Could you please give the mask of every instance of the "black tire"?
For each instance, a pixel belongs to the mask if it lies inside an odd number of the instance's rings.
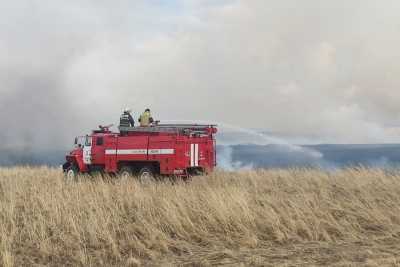
[[[153,168],[149,166],[145,166],[140,169],[138,176],[139,181],[142,183],[146,183],[153,182],[155,179],[155,175],[154,170]]]
[[[131,167],[129,166],[124,166],[119,170],[118,175],[122,180],[126,180],[130,178],[131,176],[132,178],[133,172],[133,171]]]
[[[73,165],[70,165],[72,166],[68,167],[65,173],[65,181],[68,182],[74,182],[78,180],[79,170],[77,166]]]
[[[205,171],[202,169],[195,169],[193,172],[193,176],[201,176],[205,175]]]

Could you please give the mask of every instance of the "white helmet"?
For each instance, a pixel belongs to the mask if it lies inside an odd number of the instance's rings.
[[[124,112],[129,113],[131,113],[132,110],[130,108],[126,108],[125,107]]]

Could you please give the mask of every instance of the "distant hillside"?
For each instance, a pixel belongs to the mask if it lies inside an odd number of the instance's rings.
[[[386,145],[311,145],[307,146],[293,147],[282,145],[247,145],[217,146],[218,165],[223,168],[227,169],[246,168],[294,167],[299,166],[303,167],[308,166],[313,167],[332,168],[343,167],[353,165],[362,165],[378,167],[386,167],[400,165],[400,144]],[[44,150],[40,151],[28,150],[18,150],[4,149],[0,151],[0,166],[25,165],[43,165],[58,166],[64,162],[66,151],[62,150]]]

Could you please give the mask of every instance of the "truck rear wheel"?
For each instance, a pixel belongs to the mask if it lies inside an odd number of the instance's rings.
[[[152,167],[146,166],[140,169],[138,177],[140,182],[142,183],[146,183],[154,181],[154,171]]]
[[[127,166],[123,166],[119,171],[118,174],[122,180],[126,180],[130,178],[131,177],[132,177],[133,172],[131,167]]]

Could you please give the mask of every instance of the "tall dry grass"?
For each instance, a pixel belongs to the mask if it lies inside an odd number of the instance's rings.
[[[197,265],[228,264],[263,265],[268,263],[267,251],[273,252],[281,246],[283,252],[302,244],[366,244],[387,239],[400,241],[400,173],[387,173],[382,170],[358,168],[329,173],[317,170],[265,170],[234,173],[217,172],[209,176],[195,178],[189,183],[158,182],[144,185],[134,181],[104,180],[100,178],[82,180],[78,182],[66,184],[60,171],[53,168],[0,168],[0,266],[40,265],[47,264],[55,266],[64,265],[78,266],[113,265]],[[392,264],[400,263],[393,254]],[[291,264],[289,258],[282,262]],[[261,254],[256,256],[258,250]]]

